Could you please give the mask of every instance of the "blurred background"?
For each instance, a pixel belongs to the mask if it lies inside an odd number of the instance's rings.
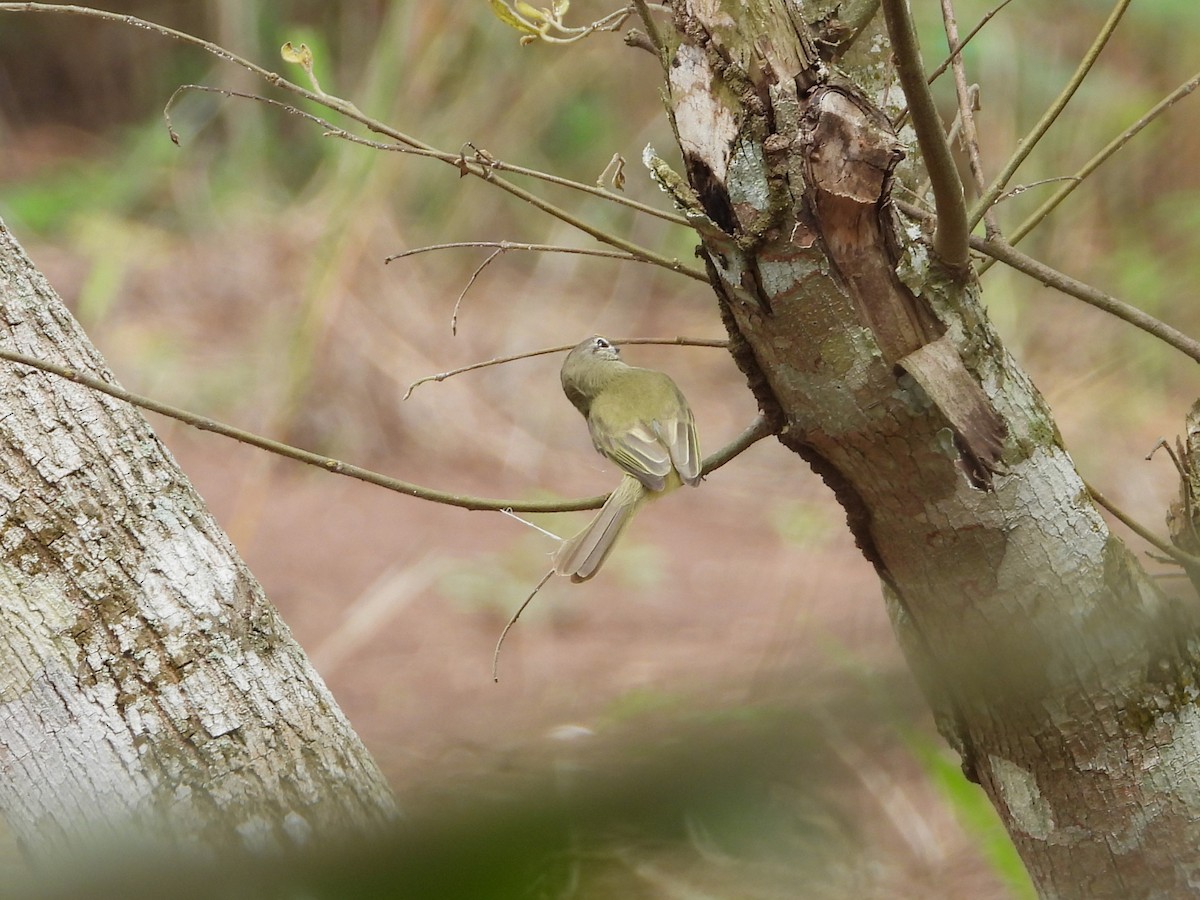
[[[534,879],[543,897],[1028,897],[1004,830],[938,735],[892,638],[875,575],[853,546],[840,510],[817,478],[773,441],[763,441],[702,484],[646,511],[594,582],[547,585],[510,635],[493,685],[491,652],[504,622],[544,572],[552,542],[504,516],[439,507],[296,465],[162,418],[152,421],[265,587],[416,820],[606,785],[627,803],[568,838]],[[603,335],[723,338],[711,293],[702,285],[649,266],[564,255],[504,254],[477,275],[451,328],[454,304],[490,250],[443,250],[384,264],[385,256],[443,241],[508,240],[592,247],[594,242],[448,165],[343,143],[274,107],[207,94],[187,93],[171,109],[181,147],[169,141],[161,111],[180,83],[267,92],[252,76],[201,51],[140,30],[62,15],[0,14],[0,216],[71,307],[126,387],[282,440],[439,489],[510,498],[593,496],[617,482],[557,384],[562,355],[544,356],[421,386],[403,400],[413,380],[474,361]],[[497,158],[593,184],[616,152],[627,160],[627,195],[665,207],[639,162],[647,143],[676,163],[655,59],[606,34],[569,47],[525,46],[482,3],[285,0],[134,0],[97,4],[197,34],[302,83],[304,74],[278,56],[284,40],[309,44],[324,89],[450,153],[470,142]],[[1008,345],[1046,395],[1084,477],[1157,532],[1177,481],[1167,458],[1143,459],[1159,437],[1174,437],[1196,393],[1192,363],[1144,334],[997,266],[984,276],[984,301]],[[1186,99],[1093,176],[1022,248],[1196,336],[1200,315],[1192,295],[1200,273],[1200,116]],[[1087,83],[1014,182],[1067,176],[1195,70],[1200,8],[1191,0],[1134,5]],[[981,83],[984,163],[992,174],[1065,83],[1111,8],[1099,0],[1022,0],[999,12],[966,52],[970,80]],[[634,346],[626,359],[670,371],[694,405],[705,452],[722,447],[754,418],[754,403],[724,350]],[[568,190],[516,179],[588,220],[662,253],[690,261],[695,241],[685,229]],[[935,3],[916,3],[928,68],[946,55]],[[1011,229],[1058,183],[1006,200],[999,217]],[[956,3],[963,34],[995,4],[989,0]],[[576,0],[568,19],[579,24],[609,11],[595,0]],[[587,516],[535,517],[559,535],[574,532]],[[952,118],[952,82],[944,76],[937,95]]]

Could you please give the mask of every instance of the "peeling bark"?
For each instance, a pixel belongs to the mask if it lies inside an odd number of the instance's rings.
[[[916,223],[900,221],[889,201],[892,181],[906,149],[866,91],[834,73],[817,57],[797,3],[678,0],[668,60],[669,104],[693,196],[675,196],[697,228],[734,353],[764,411],[782,426],[781,441],[812,464],[844,506],[858,544],[880,577],[898,634],[948,740],[962,753],[964,771],[988,792],[1045,897],[1178,896],[1200,885],[1200,714],[1195,707],[1198,629],[1195,607],[1166,599],[1106,527],[1061,442],[1046,403],[994,333],[978,298],[978,287],[940,265]]]
[[[33,864],[73,857],[90,842],[119,835],[204,851],[292,847],[374,829],[394,816],[394,801],[381,775],[314,670],[177,465],[135,409],[69,381],[5,363],[0,372],[0,832],[19,845]],[[112,380],[110,373],[73,318],[0,223],[0,340],[8,347]]]

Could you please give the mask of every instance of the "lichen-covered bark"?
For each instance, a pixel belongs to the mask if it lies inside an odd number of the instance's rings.
[[[394,815],[393,799],[379,771],[264,595],[165,448],[134,408],[65,380],[0,362],[0,832],[17,841],[33,862],[72,856],[88,841],[130,831],[142,839],[203,850],[294,846],[376,828]],[[0,223],[0,343],[15,350],[111,378],[98,353],[11,236]]]
[[[906,151],[872,97],[818,60],[799,4],[770,0],[742,3],[678,0],[667,71],[671,110],[691,189],[673,189],[698,230],[736,358],[763,408],[782,428],[781,440],[810,462],[835,491],[862,551],[880,575],[900,638],[968,775],[987,789],[1045,896],[1084,897],[1176,896],[1200,884],[1200,715],[1196,708],[1197,619],[1192,608],[1164,598],[1101,519],[1063,446],[1042,397],[1003,347],[978,301],[978,286],[940,268],[917,224],[900,220],[888,201],[897,164]]]

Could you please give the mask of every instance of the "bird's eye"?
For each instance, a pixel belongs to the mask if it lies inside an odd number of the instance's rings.
[[[597,349],[610,349],[612,346],[610,342],[604,338],[598,336],[594,341],[594,347]]]

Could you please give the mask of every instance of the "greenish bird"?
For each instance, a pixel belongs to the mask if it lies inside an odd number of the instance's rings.
[[[590,524],[577,535],[562,542],[554,557],[555,571],[579,583],[592,577],[608,556],[621,532],[644,502],[659,497],[682,484],[697,485],[701,477],[701,460],[694,417],[685,397],[670,377],[659,371],[631,366],[622,361],[618,348],[601,336],[590,337],[571,349],[560,372],[565,395],[586,419],[595,449],[627,473]]]

